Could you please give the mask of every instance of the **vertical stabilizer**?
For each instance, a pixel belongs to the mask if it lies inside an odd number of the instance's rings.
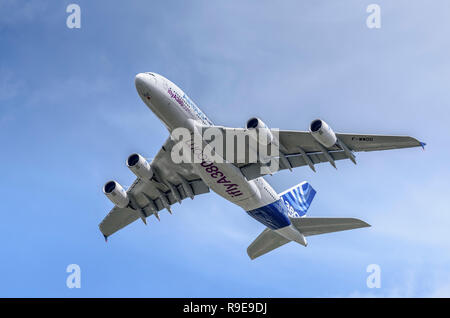
[[[279,194],[280,198],[284,201],[288,209],[289,217],[301,217],[305,215],[308,210],[316,192],[308,182],[305,181]]]

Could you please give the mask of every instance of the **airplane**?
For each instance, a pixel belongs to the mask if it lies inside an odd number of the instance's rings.
[[[177,202],[181,204],[182,200],[213,191],[220,196],[244,209],[248,214],[266,227],[263,231],[248,247],[247,254],[252,260],[292,241],[307,247],[306,237],[316,235],[366,227],[371,225],[357,218],[305,217],[315,195],[316,191],[308,182],[304,181],[278,194],[263,177],[275,172],[262,169],[265,162],[236,162],[224,160],[218,163],[208,162],[203,156],[201,161],[174,163],[171,153],[178,141],[170,136],[150,163],[139,153],[131,154],[126,161],[126,166],[137,176],[132,185],[126,190],[115,180],[108,181],[103,187],[103,192],[113,203],[114,207],[98,226],[106,241],[109,236],[140,218],[146,225],[148,216],[154,215],[160,221],[159,211],[165,209],[172,215],[172,205]],[[335,161],[347,159],[356,164],[355,152],[384,150],[415,147],[424,148],[425,144],[412,137],[405,136],[335,133],[325,121],[318,119],[312,121],[308,131],[276,130],[271,129],[259,118],[249,118],[244,129],[216,126],[179,87],[161,75],[151,72],[145,72],[135,75],[135,86],[140,97],[149,109],[160,119],[170,134],[176,129],[182,127],[192,133],[196,131],[212,127],[224,132],[237,132],[262,131],[267,135],[266,143],[274,143],[279,147],[277,171],[288,170],[302,166],[309,166],[315,173],[317,164],[327,162],[336,168]]]

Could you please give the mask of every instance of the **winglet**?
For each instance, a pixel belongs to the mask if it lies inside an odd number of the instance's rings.
[[[106,243],[108,240],[108,236],[107,235],[103,235],[105,240]]]
[[[426,143],[424,142],[420,142],[420,144],[423,150],[425,150]]]

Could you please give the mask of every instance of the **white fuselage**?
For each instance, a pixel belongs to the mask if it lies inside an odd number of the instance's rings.
[[[137,90],[140,96],[145,103],[156,115],[164,124],[170,133],[176,128],[183,127],[192,130],[196,125],[205,126],[212,126],[213,124],[206,116],[178,86],[162,76],[154,73],[141,73],[136,76],[135,82]],[[279,200],[279,196],[263,177],[248,181],[237,167],[231,163],[225,162],[223,163],[214,163],[215,169],[200,163],[191,163],[194,170],[213,191],[227,200],[243,208],[244,210],[249,211],[271,204]],[[299,233],[291,226],[286,226],[285,228],[277,230],[281,235],[291,240],[297,241],[302,244],[304,243],[302,238],[298,236]]]

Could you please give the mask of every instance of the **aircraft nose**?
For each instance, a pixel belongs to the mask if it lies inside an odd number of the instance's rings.
[[[138,89],[141,87],[144,87],[149,85],[149,75],[145,73],[140,73],[136,75],[135,80],[135,84]]]
[[[156,80],[154,75],[150,73],[141,73],[137,74],[134,80],[134,84],[136,85],[136,89],[141,97],[141,98],[149,100],[151,99],[151,94],[154,94],[156,91]]]

